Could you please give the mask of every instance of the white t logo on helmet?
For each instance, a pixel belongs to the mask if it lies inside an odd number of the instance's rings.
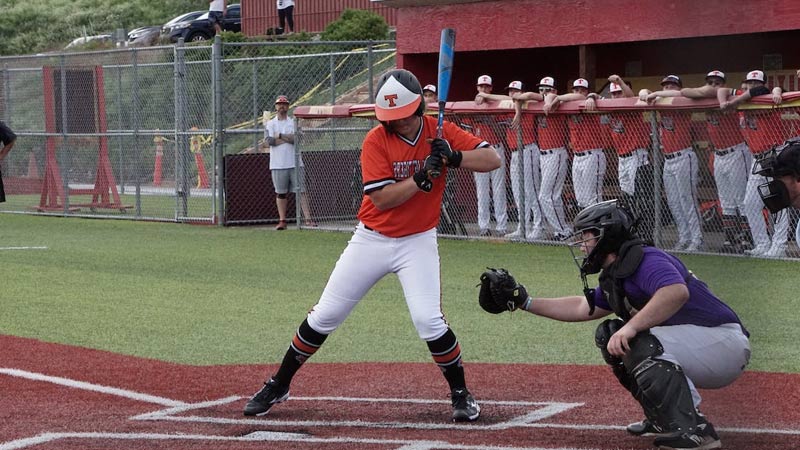
[[[380,89],[376,96],[375,110],[377,119],[383,121],[403,119],[413,115],[419,106],[422,100],[420,94],[413,92],[401,83],[394,76],[390,76]]]

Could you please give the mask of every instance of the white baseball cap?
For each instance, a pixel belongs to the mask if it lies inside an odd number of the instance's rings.
[[[610,82],[609,91],[610,93],[623,91],[622,87],[621,86],[617,84],[612,82],[611,84]]]
[[[589,88],[589,84],[587,80],[582,78],[577,78],[573,83],[573,88],[576,87],[580,87],[588,89]]]
[[[541,79],[537,87],[547,87],[554,88],[555,86],[554,78],[548,76]]]
[[[764,72],[759,70],[754,70],[749,72],[746,76],[745,82],[746,81],[757,81],[764,82],[765,80]]]
[[[487,85],[492,86],[492,78],[488,75],[482,75],[478,77],[477,84],[478,85]]]
[[[521,81],[511,81],[509,85],[508,85],[506,89],[511,89],[522,90],[522,86],[523,86]]]
[[[429,91],[433,93],[437,93],[437,89],[435,85],[429,84],[423,87],[423,92],[425,91]]]
[[[707,74],[706,79],[713,78],[719,78],[723,81],[727,80],[726,79],[725,74],[722,72],[718,70],[713,70]]]

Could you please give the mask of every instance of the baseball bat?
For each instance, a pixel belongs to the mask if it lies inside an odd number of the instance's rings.
[[[442,138],[443,134],[443,124],[445,108],[452,77],[454,52],[455,48],[455,39],[456,33],[454,29],[450,28],[442,29],[441,35],[438,68],[438,111],[437,138]],[[430,176],[435,179],[442,174],[438,171],[431,171]]]

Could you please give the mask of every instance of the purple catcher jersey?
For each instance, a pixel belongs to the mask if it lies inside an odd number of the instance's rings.
[[[635,273],[624,280],[624,290],[631,305],[640,311],[659,288],[675,284],[682,284],[687,285],[689,292],[689,300],[672,316],[659,326],[689,324],[708,327],[714,327],[728,323],[736,323],[741,325],[741,321],[733,310],[712,293],[706,284],[694,276],[677,257],[655,247],[644,247],[644,256],[640,265]],[[595,298],[596,306],[611,311],[611,307],[598,286]],[[746,330],[742,327],[745,333],[749,336]]]

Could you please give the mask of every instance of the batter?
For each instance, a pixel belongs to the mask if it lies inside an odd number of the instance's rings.
[[[250,400],[243,411],[245,415],[264,415],[273,405],[288,399],[290,382],[303,363],[319,349],[326,339],[347,317],[374,284],[391,272],[398,276],[413,323],[420,338],[424,340],[434,360],[441,370],[450,388],[453,409],[452,420],[460,423],[479,419],[480,407],[466,387],[459,342],[443,316],[441,301],[440,267],[436,232],[448,168],[460,168],[480,172],[496,170],[501,163],[495,149],[485,142],[449,122],[444,123],[442,139],[437,139],[437,119],[423,115],[422,88],[412,72],[398,69],[387,72],[379,79],[375,107],[376,117],[382,123],[367,134],[362,147],[361,161],[364,196],[358,216],[360,221],[351,239],[336,265],[319,300],[299,327],[278,370]],[[440,177],[431,180],[428,174],[434,170],[442,172]]]

